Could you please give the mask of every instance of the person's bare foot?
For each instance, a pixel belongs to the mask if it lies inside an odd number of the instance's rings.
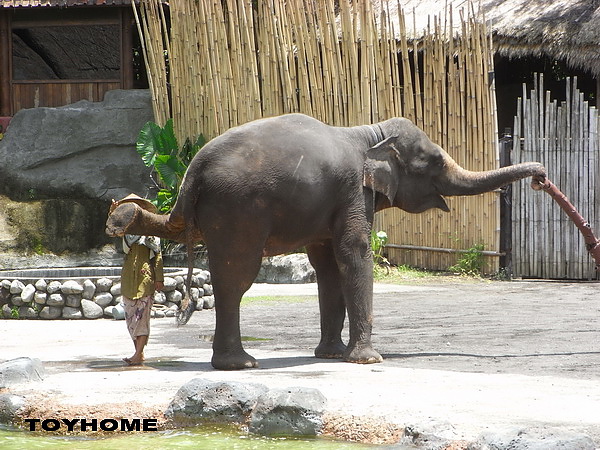
[[[123,358],[123,360],[127,365],[132,366],[138,366],[143,365],[144,359],[143,355],[139,356],[140,357],[133,356],[130,358]]]

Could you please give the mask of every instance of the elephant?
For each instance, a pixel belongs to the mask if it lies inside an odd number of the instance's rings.
[[[373,312],[373,265],[370,235],[375,212],[394,206],[414,214],[433,208],[450,211],[443,196],[474,195],[493,190],[530,175],[538,183],[546,178],[545,168],[538,162],[523,163],[489,171],[473,172],[460,167],[442,148],[431,141],[423,131],[406,118],[393,118],[375,124],[350,127],[336,127],[302,114],[287,114],[281,116],[259,119],[230,129],[206,144],[190,163],[181,185],[176,203],[170,214],[153,214],[134,201],[114,202],[106,224],[106,233],[111,236],[130,234],[154,235],[186,244],[191,278],[191,249],[196,242],[203,241],[207,248],[215,298],[216,322],[211,363],[215,369],[231,370],[258,367],[257,362],[242,347],[239,322],[241,297],[249,289],[258,273],[262,257],[281,254],[305,247],[317,276],[321,337],[314,353],[317,358],[334,358],[356,363],[378,363],[383,359],[371,344]],[[349,327],[348,344],[340,338],[347,312]]]

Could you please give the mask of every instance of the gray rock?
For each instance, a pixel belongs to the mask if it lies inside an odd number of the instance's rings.
[[[19,307],[18,313],[20,319],[33,319],[38,317],[38,312],[31,307],[27,305],[24,305]]]
[[[41,381],[45,374],[42,362],[36,358],[21,357],[1,363],[0,364],[0,388],[4,388],[16,384],[34,381]]]
[[[308,283],[316,281],[316,274],[310,263],[306,254],[294,254],[264,258],[259,273],[255,282],[270,283]]]
[[[98,292],[108,292],[112,286],[114,282],[110,279],[106,278],[101,278],[96,281],[96,288]]]
[[[3,279],[0,284],[0,285],[3,289],[10,290],[11,282],[10,280]]]
[[[163,292],[168,293],[174,291],[177,287],[177,282],[174,278],[170,277],[164,277],[164,283]]]
[[[203,272],[193,275],[192,280],[192,286],[199,287],[200,287],[207,283],[207,280]]]
[[[113,284],[110,289],[110,293],[114,296],[112,297],[117,297],[121,295],[121,283],[116,283],[118,284]]]
[[[153,302],[156,304],[165,304],[167,300],[166,301],[166,296],[164,292],[157,292],[159,291],[155,292]]]
[[[25,285],[19,280],[14,280],[11,282],[10,289],[10,293],[13,294],[20,294],[25,287]]]
[[[101,102],[80,101],[74,104],[56,108],[32,108],[18,111],[12,119],[10,128],[0,143],[0,179],[7,184],[24,190],[31,189],[56,198],[92,198],[106,200],[122,198],[132,192],[145,192],[149,183],[148,170],[135,151],[135,144],[140,130],[146,122],[154,121],[149,90],[109,90]],[[67,175],[56,176],[57,166]],[[68,133],[65,133],[64,124],[68,124]]]
[[[176,314],[176,310],[170,309],[169,309],[165,311],[165,317],[175,317]]]
[[[61,291],[65,294],[69,295],[70,294],[82,294],[84,289],[82,285],[81,285],[77,282],[73,280],[67,280],[62,284]]]
[[[83,282],[83,287],[82,298],[85,299],[90,300],[94,298],[95,290],[96,292],[96,286],[91,280],[87,279]]]
[[[10,303],[15,306],[21,306],[24,304],[20,295],[13,295],[10,299]]]
[[[55,280],[53,281],[51,281],[47,286],[46,291],[48,294],[52,294],[57,293],[60,291],[62,286],[60,282]]]
[[[205,279],[206,280],[205,283],[210,283],[211,281],[211,275],[209,271],[207,270],[201,270],[201,272],[200,272]]]
[[[47,287],[47,283],[45,279],[40,279],[36,281],[35,286],[37,290],[42,292],[46,292]]]
[[[62,310],[62,318],[67,319],[79,319],[83,318],[81,310],[78,308],[69,307],[65,306]]]
[[[114,318],[113,314],[114,306],[111,305],[104,308],[104,316],[105,316],[109,317]]]
[[[113,307],[112,311],[112,315],[115,320],[124,320],[125,318],[125,311],[122,304],[120,303]]]
[[[167,302],[171,302],[176,304],[180,304],[183,297],[183,296],[181,292],[177,290],[172,290],[174,291],[167,292],[166,295]]]
[[[73,294],[69,294],[65,296],[65,305],[70,307],[79,308],[81,305],[81,295]]]
[[[482,433],[471,447],[475,450],[545,450],[550,449],[573,450],[597,450],[596,446],[590,437],[583,434],[558,429],[548,428],[530,428],[526,429],[515,429],[498,432],[490,432]]]
[[[63,306],[65,303],[65,299],[63,295],[58,293],[52,293],[54,294],[50,294],[47,298],[46,303],[49,306]]]
[[[205,283],[202,287],[203,290],[205,295],[213,295],[213,289],[212,285]]]
[[[163,318],[167,315],[166,314],[165,310],[161,309],[159,309],[154,311],[155,314],[154,317],[159,318]]]
[[[180,290],[182,290],[185,284],[185,280],[183,276],[179,275],[178,275],[174,277],[176,284],[176,288]]]
[[[41,310],[38,316],[42,319],[51,320],[60,318],[62,313],[62,309],[61,307],[53,306],[44,306]]]
[[[96,319],[102,317],[104,313],[104,309],[100,306],[94,302],[90,300],[82,299],[81,302],[81,306],[82,312],[84,317],[88,319]]]
[[[12,308],[7,304],[6,304],[2,306],[2,316],[4,319],[8,319],[15,318],[12,314]]]
[[[113,296],[108,292],[103,292],[98,294],[93,297],[93,301],[101,307],[104,308],[110,305],[113,301]]]
[[[11,394],[0,394],[0,423],[6,424],[10,424],[18,419],[17,414],[19,410],[25,406],[25,398],[17,395]]]
[[[203,309],[213,309],[215,305],[215,299],[213,295],[209,295],[211,296],[206,296],[202,297],[203,307]]]
[[[297,387],[292,387],[285,389],[274,389],[270,390],[259,397],[250,417],[249,430],[253,433],[270,436],[285,435],[298,435],[302,436],[317,435],[323,427],[322,417],[327,403],[326,399],[320,391],[311,388]]]
[[[46,292],[36,291],[36,293],[34,295],[34,302],[37,304],[42,305],[46,304],[48,294]]]
[[[261,384],[232,382],[216,382],[196,377],[181,387],[165,412],[166,416],[178,423],[191,425],[205,422],[228,423],[242,423],[246,421],[259,396],[267,391],[267,387]]]
[[[34,297],[36,290],[35,286],[31,284],[27,284],[23,289],[21,293],[21,297],[23,302],[26,303],[31,303]]]

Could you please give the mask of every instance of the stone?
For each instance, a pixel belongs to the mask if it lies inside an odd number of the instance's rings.
[[[8,280],[5,279],[1,281],[0,285],[3,289],[10,290],[11,282],[12,281]]]
[[[84,299],[81,299],[81,306],[82,312],[84,317],[88,319],[96,319],[102,317],[104,313],[104,309],[93,301]]]
[[[114,318],[113,313],[114,306],[111,305],[104,308],[104,316],[105,316],[109,317]]]
[[[17,395],[7,393],[5,394],[0,394],[0,423],[6,424],[10,424],[13,422],[18,420],[18,411],[25,406],[26,402],[24,397]]]
[[[113,318],[116,320],[124,320],[125,318],[125,311],[123,305],[120,303],[115,306],[113,306],[112,313]]]
[[[108,90],[102,102],[80,101],[74,104],[55,108],[40,108],[22,109],[15,114],[7,131],[0,143],[0,179],[13,190],[19,189],[25,192],[32,190],[53,198],[78,198],[101,199],[106,202],[124,197],[132,192],[145,192],[150,184],[148,170],[136,151],[135,146],[139,132],[147,121],[154,121],[150,92],[146,90]],[[57,167],[63,170],[62,176],[57,176]],[[106,210],[97,213],[106,219]],[[79,233],[90,233],[83,226]],[[64,124],[69,124],[66,134]],[[32,140],[32,136],[43,137]]]
[[[178,290],[182,290],[183,289],[185,284],[185,280],[183,276],[179,275],[174,277],[176,283],[176,287]]]
[[[82,298],[84,299],[91,300],[95,297],[94,296],[96,290],[96,286],[91,280],[87,279],[83,282],[83,287]]]
[[[38,317],[38,312],[34,309],[28,305],[24,305],[19,307],[18,311],[19,317],[19,319],[33,319]]]
[[[6,305],[3,305],[1,310],[2,312],[2,316],[4,319],[8,319],[15,318],[12,314],[12,309],[8,304],[4,304]]]
[[[45,279],[40,279],[36,281],[35,286],[35,287],[38,291],[45,292],[47,288],[47,283]]]
[[[199,273],[192,276],[192,286],[199,287],[200,287],[207,283],[207,280],[203,273]]]
[[[177,286],[177,283],[175,279],[171,277],[164,277],[164,283],[163,292],[167,293],[176,290]]]
[[[81,319],[83,316],[81,310],[78,308],[69,307],[65,306],[62,310],[62,318],[67,319]]]
[[[27,284],[23,289],[21,293],[21,297],[23,302],[26,303],[31,303],[34,297],[36,290],[35,286],[31,284]]]
[[[213,309],[215,305],[215,299],[213,295],[208,295],[210,296],[206,296],[202,297],[203,307],[203,309]]]
[[[65,303],[65,299],[63,295],[58,293],[52,293],[54,294],[50,294],[47,298],[46,303],[49,306],[63,306]]]
[[[46,291],[48,294],[53,294],[58,292],[61,291],[61,287],[62,287],[61,283],[59,281],[53,280],[55,281],[51,281],[47,286]]]
[[[587,435],[559,429],[545,428],[527,428],[525,429],[516,428],[498,432],[486,432],[481,434],[477,439],[474,448],[489,449],[532,450],[562,449],[560,450],[596,450],[597,448],[592,439]]]
[[[65,305],[70,307],[79,308],[81,305],[81,295],[71,294],[69,294],[65,296]]]
[[[209,283],[211,282],[211,275],[209,271],[207,270],[202,270],[201,273],[203,277],[204,277],[206,281],[204,282]]]
[[[39,317],[42,319],[51,320],[60,318],[62,314],[62,309],[61,307],[53,306],[44,306],[39,313]]]
[[[167,302],[175,303],[176,304],[180,304],[183,297],[183,294],[179,291],[178,290],[174,290],[174,291],[167,292],[166,295]]]
[[[156,304],[160,304],[162,305],[166,303],[166,295],[162,292],[156,291],[154,295],[154,297],[153,302]]]
[[[299,387],[292,387],[285,389],[272,389],[260,396],[250,416],[249,431],[253,433],[269,436],[303,436],[316,435],[321,431],[323,424],[322,417],[325,411],[327,400],[319,390],[311,388]]]
[[[25,285],[19,280],[14,280],[11,282],[10,289],[10,293],[13,294],[20,294],[25,287]]]
[[[109,290],[113,297],[117,297],[121,295],[121,283],[116,283],[118,284],[113,284]]]
[[[201,300],[196,303],[196,307],[195,309],[196,311],[200,311],[204,309],[204,302]]]
[[[165,412],[165,416],[178,424],[193,425],[204,422],[227,423],[244,423],[252,410],[259,396],[267,392],[268,388],[264,385],[256,383],[222,382],[216,382],[200,378],[195,378],[182,386],[178,391]]]
[[[10,303],[15,306],[21,306],[24,304],[20,295],[13,295],[10,299]]]
[[[264,258],[258,275],[255,282],[263,283],[309,283],[316,282],[316,274],[308,259],[306,254],[299,253],[295,254]]]
[[[168,309],[165,313],[165,317],[175,317],[176,313],[176,310]]]
[[[205,295],[213,295],[213,289],[212,285],[205,283],[202,287],[203,290]]]
[[[112,286],[114,282],[110,279],[106,278],[101,278],[97,280],[95,284],[97,292],[108,292]]]
[[[48,295],[46,292],[36,291],[36,292],[34,295],[34,302],[37,304],[42,305],[46,304],[47,296]]]
[[[165,310],[161,309],[156,309],[158,310],[154,310],[155,316],[157,318],[164,318],[165,316]]]
[[[110,305],[113,301],[113,296],[108,292],[97,293],[93,298],[93,301],[100,306],[100,307],[105,308]]]
[[[61,291],[65,294],[82,294],[84,289],[82,285],[81,285],[77,282],[73,280],[67,280],[62,284]]]
[[[204,297],[204,291],[202,288],[198,288],[192,287],[190,290],[190,292],[191,298],[197,302],[203,295]]]
[[[0,363],[0,388],[3,388],[17,384],[35,381],[39,381],[43,380],[45,373],[42,362],[36,358],[22,357]]]

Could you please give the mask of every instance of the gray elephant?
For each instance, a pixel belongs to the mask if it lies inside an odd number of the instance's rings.
[[[538,181],[545,179],[545,169],[538,163],[524,163],[491,171],[473,172],[465,170],[409,120],[397,117],[375,124],[347,128],[330,126],[303,114],[291,114],[251,122],[231,129],[208,143],[193,159],[184,178],[175,207],[170,215],[155,215],[131,201],[115,202],[108,217],[106,232],[113,237],[128,234],[154,235],[188,244],[188,265],[192,265],[191,248],[202,239],[207,246],[215,296],[216,320],[212,364],[216,369],[239,369],[258,366],[256,360],[244,351],[240,336],[239,318],[241,297],[252,284],[259,270],[262,257],[289,252],[304,246],[317,274],[321,320],[321,339],[315,351],[318,358],[338,358],[357,363],[375,363],[383,360],[371,345],[373,280],[370,232],[375,212],[393,206],[415,214],[434,208],[450,211],[442,196],[474,195],[493,190],[531,175]],[[341,333],[347,311],[349,322],[349,340],[347,346],[342,342]]]

